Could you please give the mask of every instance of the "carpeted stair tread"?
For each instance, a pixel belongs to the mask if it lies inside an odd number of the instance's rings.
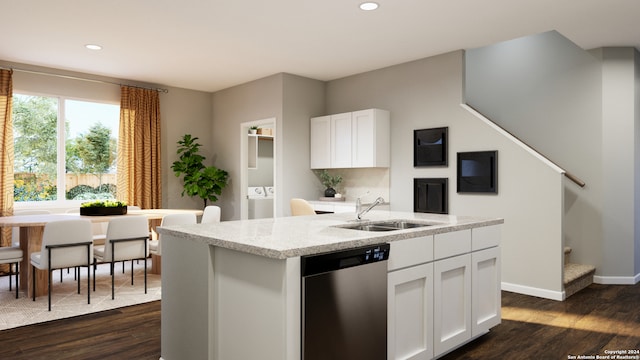
[[[563,283],[566,285],[582,277],[590,274],[591,276],[595,271],[595,267],[590,265],[577,264],[573,263],[565,264],[564,271],[564,276]]]
[[[564,285],[565,299],[574,294],[587,287],[593,283],[593,276],[595,272],[595,267],[590,265],[586,265],[571,263],[566,263],[564,267],[564,276],[563,283]]]

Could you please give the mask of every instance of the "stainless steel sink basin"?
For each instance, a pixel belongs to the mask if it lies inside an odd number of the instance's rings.
[[[376,232],[387,231],[392,231],[415,228],[429,226],[433,225],[431,224],[410,221],[406,220],[392,220],[386,221],[371,222],[363,224],[357,223],[339,227],[343,228],[364,231],[372,231]]]

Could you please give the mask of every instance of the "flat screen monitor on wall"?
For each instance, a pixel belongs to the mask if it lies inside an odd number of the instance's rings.
[[[497,180],[497,151],[481,151],[479,152],[461,152],[457,154],[457,193],[498,193]]]

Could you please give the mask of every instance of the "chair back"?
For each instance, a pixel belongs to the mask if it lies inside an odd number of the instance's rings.
[[[107,229],[105,242],[104,257],[102,261],[106,262],[145,258],[149,255],[148,246],[149,228],[147,216],[141,215],[131,216],[127,215],[113,218],[109,222]],[[136,241],[114,242],[115,254],[115,258],[113,258],[111,240],[126,239],[131,239],[134,238],[144,238],[145,240]]]
[[[316,215],[315,211],[313,208],[306,200],[298,198],[292,198],[290,201],[290,205],[292,216],[311,215]]]
[[[168,214],[163,217],[160,227],[170,226],[177,225],[189,225],[197,223],[196,215],[193,213],[183,213],[179,214]],[[157,253],[161,254],[162,241],[162,236],[160,233],[158,242]]]
[[[221,209],[219,206],[211,205],[210,205],[205,207],[201,220],[201,223],[211,223],[220,222],[221,214]]]
[[[85,219],[74,219],[70,220],[62,220],[49,222],[45,225],[43,234],[40,261],[42,268],[47,268],[51,260],[51,269],[55,269],[79,266],[87,266],[91,264],[91,257],[93,253],[91,222]],[[53,248],[51,250],[51,259],[49,259],[49,252],[46,246],[59,245],[64,245],[82,243],[90,242],[89,249],[85,246]]]
[[[14,215],[18,216],[19,215],[44,215],[51,214],[51,211],[47,210],[15,210],[13,214]],[[13,246],[20,246],[19,241],[20,232],[19,227],[14,227],[12,230],[12,240]]]

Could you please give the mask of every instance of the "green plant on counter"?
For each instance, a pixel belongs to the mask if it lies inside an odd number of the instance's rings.
[[[228,184],[229,178],[227,172],[214,166],[210,166],[206,167],[203,163],[205,157],[199,154],[199,149],[201,145],[196,141],[199,137],[193,137],[189,134],[185,134],[182,139],[178,141],[178,145],[177,153],[180,159],[172,163],[171,167],[177,177],[184,174],[184,187],[181,195],[197,196],[204,200],[204,207],[206,207],[208,201],[216,202],[224,187]]]
[[[81,208],[96,207],[123,207],[127,206],[127,203],[125,202],[120,201],[116,200],[97,200],[95,201],[85,202],[81,204]]]
[[[318,173],[318,175],[323,185],[327,188],[333,188],[340,184],[343,180],[341,175],[332,175],[325,169]]]

